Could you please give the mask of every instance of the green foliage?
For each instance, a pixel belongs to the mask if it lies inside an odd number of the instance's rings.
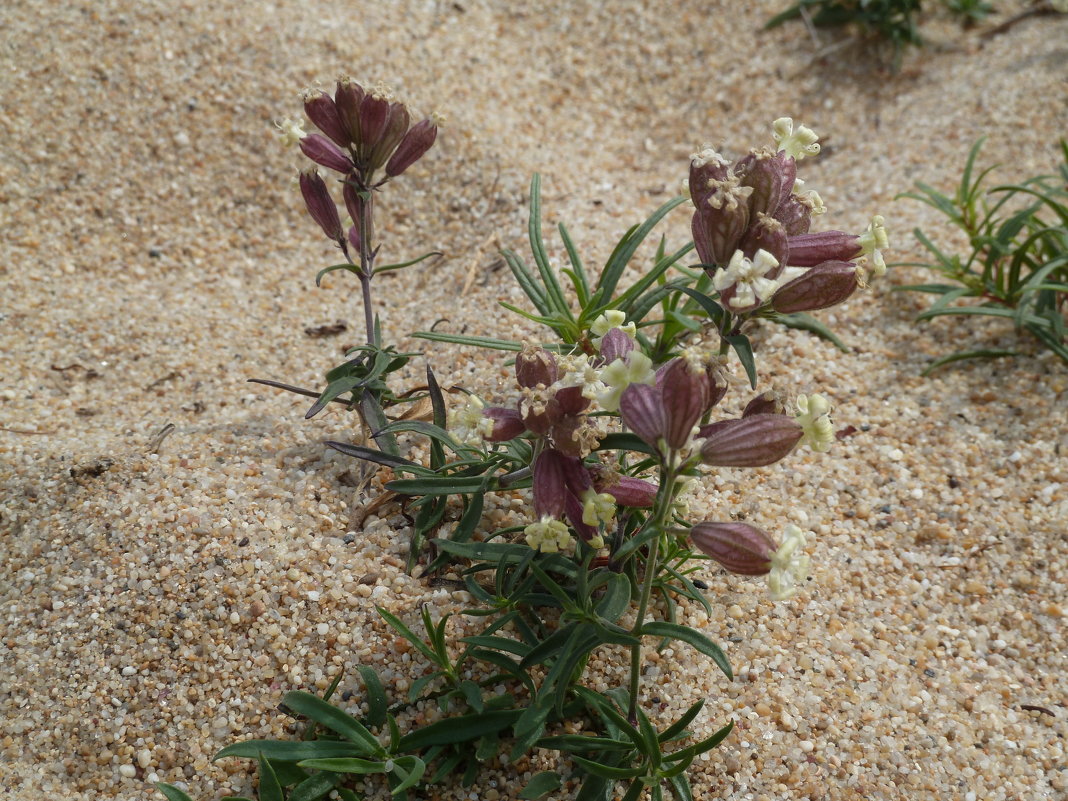
[[[916,16],[920,11],[921,0],[802,0],[766,22],[765,28],[773,28],[789,20],[807,17],[815,27],[833,28],[845,26],[855,26],[865,35],[873,36],[889,43],[894,47],[895,65],[899,62],[902,50],[908,45],[919,46],[923,43],[917,29]]]
[[[1066,314],[1068,307],[1068,141],[1061,142],[1064,159],[1057,175],[1042,175],[1015,183],[987,188],[983,184],[994,166],[975,174],[975,162],[983,142],[981,138],[970,150],[959,184],[952,198],[919,181],[915,191],[900,195],[923,202],[937,210],[968,237],[970,252],[964,255],[946,253],[918,228],[913,233],[933,258],[931,262],[910,263],[938,272],[942,281],[895,288],[901,290],[936,294],[937,299],[918,319],[955,315],[997,316],[1011,321],[1017,330],[1025,330],[1067,363]],[[955,352],[932,363],[924,374],[947,364],[971,358],[990,358],[1017,355],[1014,351],[984,348]],[[975,298],[979,303],[963,302]]]

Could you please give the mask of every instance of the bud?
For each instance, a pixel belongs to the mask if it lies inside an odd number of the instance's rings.
[[[299,181],[300,189],[310,216],[320,226],[327,238],[336,242],[345,238],[337,208],[324,181],[315,168],[311,168],[300,172]]]
[[[338,146],[322,135],[312,134],[300,139],[300,148],[307,157],[318,164],[346,175],[350,173],[354,167],[352,160],[340,150]]]
[[[559,377],[558,365],[553,354],[543,348],[527,344],[516,357],[515,370],[517,383],[524,388],[535,388],[540,385],[546,387],[554,383]]]
[[[751,224],[739,244],[739,248],[746,257],[754,259],[757,252],[762,250],[771,255],[777,262],[777,266],[769,270],[764,277],[768,279],[777,279],[787,264],[790,251],[787,234],[783,225],[773,217],[760,212],[756,216],[756,222]]]
[[[772,153],[766,149],[753,151],[737,165],[736,170],[741,176],[741,185],[751,187],[753,191],[749,198],[749,207],[751,218],[755,218],[759,214],[774,214],[785,194],[791,191],[796,174],[796,163],[782,152]]]
[[[694,427],[709,407],[710,381],[703,366],[693,366],[686,358],[678,358],[669,362],[658,372],[656,388],[663,398],[664,420],[663,436],[669,448],[680,449],[688,444]]]
[[[749,224],[748,196],[752,193],[752,187],[741,187],[737,178],[729,171],[728,177],[721,181],[712,180],[706,200],[696,206],[691,225],[695,248],[704,265],[724,265],[736,249]]]
[[[812,267],[800,276],[777,289],[772,297],[772,307],[781,314],[815,310],[837,305],[852,295],[859,285],[857,277],[857,266],[849,262],[830,261]]]
[[[772,570],[772,558],[778,547],[774,540],[762,530],[748,524],[739,522],[704,522],[693,526],[690,532],[690,539],[696,547],[730,572],[741,575],[766,575]]]
[[[555,399],[562,413],[566,415],[576,416],[585,411],[590,406],[590,399],[584,396],[583,386],[568,386],[557,390],[555,394]]]
[[[368,159],[372,169],[377,169],[383,166],[391,156],[408,131],[410,120],[410,115],[403,103],[395,102],[390,104],[386,125],[383,134],[372,150]]]
[[[729,171],[729,162],[725,159],[710,146],[705,146],[702,150],[691,157],[688,184],[689,194],[694,205],[699,208],[706,203],[711,193],[710,182],[723,180],[727,178]]]
[[[773,216],[782,223],[788,236],[797,236],[808,232],[810,227],[814,204],[812,198],[791,194],[783,199]]]
[[[558,518],[564,515],[567,492],[563,459],[568,458],[551,447],[540,453],[533,466],[533,490],[535,514],[540,517],[548,516]]]
[[[588,468],[592,476],[593,486],[597,492],[611,495],[619,506],[642,508],[651,507],[655,501],[658,491],[658,485],[639,478],[621,475],[615,471],[602,465],[592,465]]]
[[[705,438],[700,447],[701,460],[705,465],[727,467],[761,467],[777,462],[789,454],[803,437],[803,427],[795,420],[783,414],[755,414],[740,419],[721,421],[713,426],[703,427],[699,434]]]
[[[839,231],[828,231],[817,233],[807,233],[789,237],[788,241],[789,251],[789,266],[810,267],[829,261],[848,261],[861,253],[860,237]]]
[[[492,429],[484,437],[488,442],[502,442],[510,440],[522,434],[526,429],[521,416],[517,410],[504,407],[487,407],[481,411],[483,416],[492,420]]]
[[[614,327],[607,331],[601,339],[599,345],[600,354],[605,364],[610,364],[618,359],[625,359],[635,348],[635,341],[620,328]]]
[[[392,178],[400,175],[423,156],[435,142],[439,127],[433,119],[424,119],[408,130],[387,164],[385,171],[388,176]]]
[[[758,414],[785,414],[785,407],[779,394],[773,391],[766,391],[754,397],[745,407],[742,414],[743,418]]]
[[[335,143],[342,148],[346,148],[350,145],[351,141],[341,120],[335,101],[325,93],[317,91],[308,91],[304,97],[304,106],[305,112],[311,122]]]
[[[382,137],[386,130],[390,112],[389,92],[373,89],[362,100],[359,113],[361,138],[357,144],[361,160],[368,161],[372,152]]]
[[[625,425],[640,438],[655,449],[659,450],[665,419],[662,400],[658,387],[645,384],[631,384],[624,391],[620,399],[619,411]]]
[[[340,121],[350,142],[357,145],[361,140],[360,117],[360,110],[365,94],[362,86],[346,77],[340,77],[338,81],[334,99]]]

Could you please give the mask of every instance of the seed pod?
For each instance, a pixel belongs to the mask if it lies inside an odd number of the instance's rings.
[[[337,145],[324,136],[317,134],[311,134],[300,139],[300,148],[307,157],[318,164],[346,175],[350,173],[354,167],[352,160],[340,150]]]
[[[334,99],[340,120],[351,143],[356,146],[361,141],[360,110],[365,94],[364,89],[357,83],[347,78],[342,78],[338,81]]]
[[[661,396],[657,387],[644,384],[630,384],[621,395],[619,411],[625,425],[642,440],[655,449],[659,449],[659,444],[665,424],[665,418]]]
[[[701,435],[705,437],[701,445],[701,460],[705,465],[727,467],[761,467],[779,461],[791,452],[803,436],[803,429],[793,418],[780,414],[755,414],[748,417],[720,422],[713,427],[702,428]]]
[[[691,227],[695,248],[703,264],[707,267],[713,265],[725,265],[730,259],[747,229],[749,221],[749,212],[744,193],[740,196],[737,192],[727,191],[711,196],[708,202],[698,205],[691,221]],[[721,201],[719,206],[710,205],[715,200]]]
[[[650,508],[655,501],[658,491],[658,485],[640,478],[621,475],[601,465],[594,465],[589,468],[593,479],[593,485],[597,492],[611,495],[619,506],[642,508]]]
[[[766,391],[754,397],[745,407],[742,414],[742,418],[760,414],[785,414],[785,407],[779,394],[773,391]]]
[[[791,191],[796,172],[796,167],[792,160],[781,153],[772,153],[766,149],[752,151],[736,165],[735,170],[741,177],[742,186],[752,187],[753,191],[749,198],[750,218],[756,218],[758,214],[772,214],[778,208],[783,197],[783,193]]]
[[[372,169],[379,169],[387,162],[407,132],[410,121],[410,116],[406,107],[401,102],[390,103],[388,116],[385,128],[381,137],[370,152],[369,159]]]
[[[793,193],[783,199],[773,216],[782,223],[788,236],[796,236],[808,232],[811,222],[812,206]]]
[[[690,532],[690,539],[699,549],[730,572],[741,575],[764,575],[770,572],[772,566],[771,559],[779,547],[768,534],[753,526],[739,522],[704,522],[693,526]]]
[[[537,517],[549,516],[556,518],[562,517],[564,513],[567,491],[564,468],[562,460],[567,457],[555,450],[551,448],[542,451],[533,465],[533,492],[535,513]]]
[[[520,387],[526,388],[547,387],[555,382],[559,376],[558,366],[554,355],[543,348],[527,345],[516,357],[515,367],[516,379]]]
[[[661,393],[664,413],[664,427],[662,435],[668,446],[674,449],[682,448],[688,443],[694,427],[708,408],[710,387],[708,376],[704,369],[693,369],[686,359],[680,358],[673,360],[658,372],[656,389]]]
[[[856,265],[850,262],[828,261],[810,268],[802,275],[779,288],[772,297],[771,306],[780,313],[790,313],[816,310],[836,305],[846,300],[859,287]]]
[[[492,406],[484,408],[482,412],[483,416],[493,420],[493,429],[491,434],[485,437],[488,442],[502,442],[510,440],[522,434],[526,429],[521,416],[516,409]]]
[[[371,154],[385,132],[390,112],[390,102],[387,97],[374,91],[365,95],[360,106],[360,124],[361,138],[357,145],[361,160],[369,161]]]

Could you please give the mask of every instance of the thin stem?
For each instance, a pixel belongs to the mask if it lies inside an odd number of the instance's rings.
[[[659,545],[673,497],[676,478],[676,471],[674,465],[676,454],[671,452],[661,470],[661,493],[659,497],[659,505],[649,524],[658,531],[658,535],[652,541],[649,547],[649,553],[645,563],[645,573],[641,589],[637,614],[634,626],[631,632],[634,636],[639,636],[651,598],[652,586],[658,572]],[[631,647],[631,654],[628,719],[632,724],[636,724],[637,701],[640,679],[641,643]]]
[[[362,289],[365,322],[367,334],[367,342],[371,345],[375,344],[373,308],[371,290],[371,282],[375,253],[371,245],[371,238],[373,234],[373,192],[369,190],[364,190],[366,197],[362,198],[360,218],[358,222],[360,237],[360,271],[359,275]]]

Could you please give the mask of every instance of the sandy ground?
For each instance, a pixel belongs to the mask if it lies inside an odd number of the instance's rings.
[[[437,321],[449,331],[528,338],[539,334],[496,304],[519,296],[495,255],[500,245],[523,249],[528,177],[543,173],[547,230],[565,220],[588,264],[602,263],[617,235],[672,196],[696,147],[707,141],[734,155],[766,141],[771,119],[790,114],[824,135],[825,154],[801,169],[831,210],[819,225],[859,231],[874,212],[887,216],[897,261],[920,256],[907,231],[917,225],[948,235],[926,207],[892,198],[917,179],[947,188],[977,136],[1002,181],[1051,170],[1068,115],[1068,19],[1034,19],[986,42],[940,20],[926,28],[932,43],[890,76],[866,48],[843,48],[819,63],[803,26],[760,32],[779,1],[650,3],[347,2],[13,1],[0,8],[0,352],[0,796],[6,799],[154,798],[149,781],[184,782],[196,800],[252,792],[247,762],[209,762],[219,747],[248,736],[289,736],[292,723],[274,708],[288,688],[324,689],[340,670],[355,689],[355,664],[373,664],[399,697],[414,667],[375,615],[375,602],[411,620],[419,601],[455,611],[458,599],[402,572],[408,532],[402,516],[362,518],[352,463],[319,443],[355,437],[353,417],[331,411],[305,423],[305,401],[244,382],[262,376],[314,387],[359,335],[359,287],[334,275],[317,291],[312,276],[333,257],[302,209],[294,180],[300,155],[279,146],[271,121],[299,114],[298,89],[341,73],[393,83],[419,114],[440,108],[450,119],[434,151],[387,192],[380,210],[384,258],[394,261],[437,247],[448,257],[432,268],[379,281],[382,323],[401,344],[426,351],[441,379],[493,396],[507,371],[501,358],[402,338]],[[705,518],[735,514],[775,531],[793,519],[813,530],[814,581],[796,600],[773,606],[759,584],[707,570],[714,616],[688,606],[686,619],[726,645],[739,678],[730,684],[687,650],[649,657],[667,716],[706,696],[700,733],[737,720],[737,733],[692,771],[699,798],[1044,800],[1067,797],[1064,611],[1068,608],[1068,368],[1024,342],[1025,357],[918,375],[931,359],[965,343],[1012,346],[1011,328],[967,319],[915,325],[922,298],[887,291],[922,274],[899,268],[879,287],[824,316],[853,348],[847,355],[800,333],[769,329],[757,336],[766,386],[830,396],[838,425],[857,428],[826,457],[804,452],[773,468],[712,474],[696,502]],[[547,753],[519,765],[488,764],[474,788],[442,789],[441,799],[512,799],[530,772],[556,766]],[[596,652],[591,680],[618,682],[625,664],[613,647]],[[342,320],[350,330],[337,338],[310,338],[303,329]],[[682,244],[688,216],[678,211],[664,228],[670,243]],[[155,435],[170,423],[174,430],[153,453]],[[417,382],[421,362],[400,383]]]

